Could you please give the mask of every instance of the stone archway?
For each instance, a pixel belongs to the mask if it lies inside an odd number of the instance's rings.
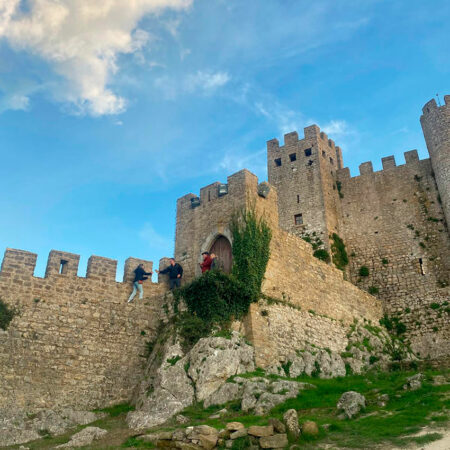
[[[230,273],[232,266],[232,247],[230,241],[224,235],[219,235],[212,244],[210,249],[210,253],[213,253],[217,255],[222,270],[226,273]]]

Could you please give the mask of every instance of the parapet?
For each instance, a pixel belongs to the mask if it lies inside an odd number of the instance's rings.
[[[382,164],[383,170],[384,170],[396,167],[395,157],[392,155],[385,157],[382,158]]]
[[[381,158],[382,164],[382,171],[374,172],[373,166],[372,162],[365,162],[359,165],[359,170],[360,176],[376,173],[380,173],[386,170],[390,170],[399,167],[403,167],[403,165],[399,166],[396,165],[395,157],[392,155]],[[418,153],[416,149],[404,152],[405,165],[412,165],[424,160],[419,160]],[[341,179],[348,178],[354,178],[350,176],[350,172],[348,168],[338,170],[337,174]]]
[[[0,272],[5,275],[13,275],[21,274],[27,276],[32,276],[34,272],[37,259],[37,254],[21,250],[7,248],[4,255]]]
[[[37,259],[37,254],[22,250],[7,248],[5,251],[1,267],[0,274],[1,277],[28,278],[33,277]],[[67,278],[84,278],[77,276],[80,255],[54,250],[52,250],[49,255],[46,268],[45,279],[58,277]],[[86,275],[86,279],[95,280],[102,283],[116,283],[117,260],[98,256],[91,256],[88,261]],[[144,267],[147,272],[152,271],[153,262],[135,258],[128,258],[125,263],[124,275],[123,282],[131,282],[135,276],[133,272],[140,263],[144,263]]]
[[[225,183],[215,182],[200,189],[200,196],[190,193],[182,197],[177,200],[177,210],[194,210],[201,206],[205,207],[217,201],[221,201],[222,198],[239,197],[245,198],[245,192],[250,191],[257,192],[258,180],[257,176],[246,169],[240,171],[228,176],[226,185]]]
[[[421,118],[421,119],[429,114],[433,114],[440,111],[442,107],[443,108],[446,108],[450,106],[450,95],[444,95],[444,105],[438,106],[435,99],[432,99],[426,103],[422,109],[423,114]]]

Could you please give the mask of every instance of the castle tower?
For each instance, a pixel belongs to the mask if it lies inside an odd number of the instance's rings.
[[[438,107],[434,99],[430,100],[423,108],[423,114],[420,119],[429,154],[445,216],[448,225],[450,225],[450,95],[444,96],[445,105]]]
[[[304,139],[299,140],[297,132],[288,133],[284,137],[284,146],[280,147],[277,138],[267,142],[268,173],[269,183],[277,188],[278,194],[279,223],[281,228],[293,234],[300,236],[315,236],[316,240],[320,239],[329,250],[328,236],[335,232],[339,234],[339,219],[340,215],[339,192],[339,187],[336,182],[336,171],[342,168],[342,153],[340,148],[323,132],[315,124],[304,129]]]

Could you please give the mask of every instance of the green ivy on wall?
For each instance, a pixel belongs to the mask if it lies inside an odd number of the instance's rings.
[[[261,290],[261,286],[269,259],[270,253],[271,230],[265,220],[257,217],[255,210],[252,208],[234,215],[231,224],[231,229],[233,240],[232,248],[233,260],[232,274],[241,282],[248,286],[252,301],[257,301]]]
[[[344,242],[336,233],[333,233],[331,237],[332,242],[331,245],[331,250],[333,258],[333,262],[336,267],[341,270],[344,270],[347,265],[349,261]]]

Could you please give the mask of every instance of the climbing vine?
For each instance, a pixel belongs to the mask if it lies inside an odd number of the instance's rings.
[[[272,234],[270,228],[264,219],[258,217],[254,209],[251,209],[234,214],[231,224],[231,229],[233,240],[232,250],[233,260],[232,274],[241,282],[245,284],[248,288],[252,301],[257,301],[261,290],[261,286],[269,259],[270,253],[270,243]]]
[[[335,232],[331,236],[332,243],[331,244],[331,250],[333,257],[333,262],[336,267],[341,270],[344,270],[347,265],[349,261],[344,242]]]

